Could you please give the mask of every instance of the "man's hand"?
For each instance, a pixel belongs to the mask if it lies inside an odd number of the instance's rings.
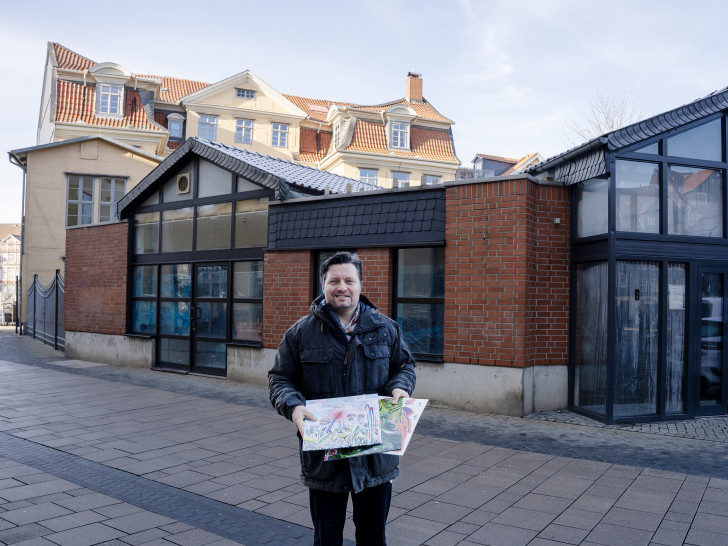
[[[317,421],[317,417],[309,410],[304,405],[300,405],[295,407],[292,413],[291,417],[292,421],[298,429],[302,437],[304,433],[304,419],[307,418],[313,421]]]
[[[392,392],[392,403],[395,404],[399,401],[400,398],[407,398],[409,397],[408,393],[404,390],[403,389],[395,388]]]

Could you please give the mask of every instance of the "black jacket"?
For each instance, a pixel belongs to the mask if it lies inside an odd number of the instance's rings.
[[[341,327],[337,315],[321,295],[311,305],[311,313],[301,319],[288,330],[279,346],[274,366],[268,373],[270,401],[279,413],[289,419],[296,405],[305,405],[306,400],[368,394],[390,396],[395,388],[403,389],[411,395],[415,386],[415,361],[404,340],[396,322],[383,315],[364,297],[359,298],[364,304],[350,342]],[[341,492],[352,489],[356,492],[391,480],[398,475],[398,456],[380,454],[323,462],[324,451],[301,451],[302,483],[310,488]]]

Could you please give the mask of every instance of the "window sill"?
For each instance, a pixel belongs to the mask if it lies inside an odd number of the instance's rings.
[[[237,347],[258,348],[262,348],[262,342],[254,341],[247,341],[238,340],[234,341],[228,342],[227,341],[226,346],[231,347]]]
[[[124,337],[134,338],[145,339],[155,339],[157,335],[153,334],[149,334],[131,333],[126,333],[125,332]]]
[[[413,355],[418,362],[425,362],[436,363],[440,364],[444,363],[444,359],[442,355],[426,354],[413,353]]]

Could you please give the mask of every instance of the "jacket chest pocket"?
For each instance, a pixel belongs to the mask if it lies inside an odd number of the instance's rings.
[[[389,378],[389,367],[390,347],[385,344],[372,344],[368,345],[362,345],[364,360],[364,388],[369,393],[375,392],[380,393],[386,384]]]
[[[321,347],[317,348],[305,348],[301,350],[300,360],[302,368],[302,387],[301,391],[305,398],[320,398],[331,397],[334,391],[335,380],[335,376],[333,368],[333,349],[330,347]]]

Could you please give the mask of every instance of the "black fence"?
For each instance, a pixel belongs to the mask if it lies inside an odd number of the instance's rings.
[[[38,274],[34,275],[34,280],[28,291],[28,299],[27,320],[25,324],[25,333],[60,351],[65,350],[65,333],[63,319],[64,291],[64,282],[59,270],[56,270],[55,277],[51,285],[45,286],[38,281]]]

